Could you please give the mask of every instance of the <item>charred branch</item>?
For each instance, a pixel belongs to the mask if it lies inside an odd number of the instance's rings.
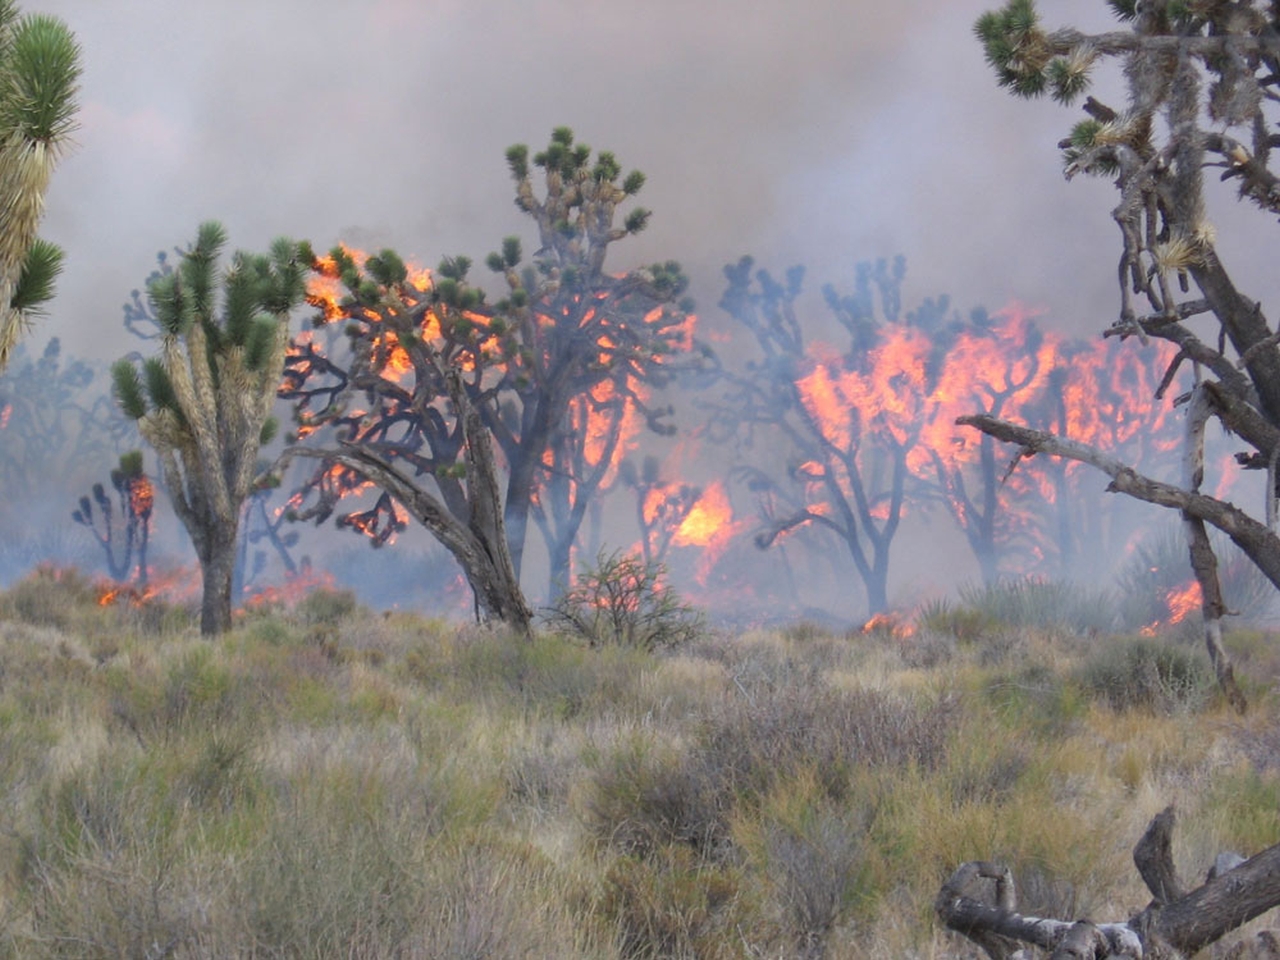
[[[1172,832],[1176,817],[1173,806],[1169,806],[1154,818],[1133,851],[1134,864],[1153,897],[1155,905],[1164,906],[1183,897],[1186,891],[1177,874],[1172,857]]]
[[[1050,953],[1051,958],[1078,958],[1096,960],[1169,956],[1171,951],[1189,957],[1280,903],[1280,844],[1224,871],[1213,871],[1204,885],[1184,893],[1175,873],[1169,849],[1175,814],[1171,806],[1155,817],[1134,850],[1135,864],[1154,897],[1152,904],[1126,922],[1102,923],[1045,919],[1017,913],[1010,870],[999,863],[972,862],[961,865],[942,886],[934,907],[945,926],[981,947],[994,960],[1030,960],[1024,944]]]
[[[959,417],[956,424],[973,427],[999,440],[1018,445],[1023,457],[1044,453],[1090,464],[1111,477],[1108,492],[1120,492],[1146,502],[1178,510],[1191,517],[1199,519],[1222,531],[1254,562],[1273,584],[1280,588],[1280,538],[1264,524],[1257,521],[1233,504],[1147,477],[1097,448],[1043,431],[1035,430],[985,415]]]

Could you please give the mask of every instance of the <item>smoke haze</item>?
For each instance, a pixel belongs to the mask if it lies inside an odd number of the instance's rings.
[[[641,201],[655,212],[648,232],[618,249],[618,257],[680,259],[693,273],[699,305],[708,314],[720,293],[719,268],[746,252],[775,267],[806,262],[814,282],[843,282],[857,260],[905,253],[913,289],[922,295],[946,291],[962,306],[1019,297],[1087,330],[1113,303],[1107,284],[1114,228],[1106,219],[1108,185],[1062,183],[1055,144],[1076,116],[1050,105],[1017,102],[995,87],[970,27],[989,0],[882,4],[811,0],[798,3],[556,2],[249,2],[174,4],[42,0],[27,7],[62,16],[83,44],[85,68],[78,145],[54,175],[44,233],[68,249],[67,270],[46,331],[106,357],[118,352],[118,305],[149,271],[156,251],[187,241],[204,218],[222,219],[237,245],[259,249],[278,234],[309,238],[321,249],[349,236],[399,248],[432,265],[443,254],[483,255],[526,224],[512,205],[503,152],[513,142],[541,145],[557,124],[649,175]],[[1097,278],[1081,304],[1079,277]]]
[[[62,16],[82,43],[85,67],[77,145],[54,174],[43,233],[68,251],[58,297],[27,345],[36,351],[55,334],[74,355],[111,359],[137,346],[122,335],[120,306],[151,270],[156,252],[188,242],[203,219],[222,220],[234,245],[259,250],[278,234],[310,239],[320,250],[341,239],[363,246],[392,246],[428,265],[457,252],[479,261],[508,234],[528,235],[527,220],[515,209],[503,151],[517,141],[539,148],[558,124],[649,176],[639,201],[655,213],[646,233],[615,248],[613,268],[675,258],[687,267],[703,322],[716,325],[722,266],[747,253],[775,271],[805,263],[811,292],[827,281],[847,289],[857,260],[907,256],[906,304],[946,292],[959,310],[1017,300],[1045,310],[1045,325],[1090,336],[1114,317],[1117,230],[1108,217],[1115,193],[1107,182],[1063,182],[1056,143],[1081,114],[1046,102],[1020,102],[997,88],[971,30],[974,19],[997,0],[861,0],[583,2],[579,0],[374,0],[234,0],[182,3],[28,0],[23,9]],[[1040,4],[1046,24],[1106,30],[1112,22],[1102,0],[1087,5],[1057,0]],[[1244,244],[1242,269],[1266,278],[1263,257]],[[1114,81],[1101,99],[1121,100]]]

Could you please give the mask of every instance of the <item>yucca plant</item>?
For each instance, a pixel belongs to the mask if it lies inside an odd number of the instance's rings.
[[[241,508],[255,478],[258,449],[275,434],[276,424],[269,414],[281,379],[288,334],[288,314],[303,298],[305,273],[313,257],[306,245],[282,238],[275,241],[268,256],[238,252],[221,278],[222,296],[219,306],[217,265],[226,237],[222,225],[207,221],[176,271],[154,279],[147,290],[161,331],[161,353],[138,364],[131,358],[120,359],[112,368],[115,395],[126,415],[138,421],[143,436],[159,456],[165,487],[197,550],[203,577],[201,632],[216,635],[231,626],[232,583]]]
[[[4,369],[17,342],[33,317],[52,296],[54,281],[62,266],[62,249],[36,236],[52,171],[66,148],[75,120],[81,54],[73,34],[61,20],[47,15],[21,15],[12,0],[0,0],[0,370]]]

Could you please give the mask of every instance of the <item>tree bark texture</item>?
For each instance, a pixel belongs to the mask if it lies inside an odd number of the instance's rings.
[[[237,530],[234,526],[229,529],[216,527],[207,533],[206,540],[197,548],[202,575],[201,633],[206,636],[214,636],[227,631],[231,626],[233,606],[233,579],[237,550]]]
[[[1172,806],[1155,817],[1133,852],[1136,866],[1154,897],[1150,904],[1127,921],[1111,923],[1046,919],[1018,913],[1013,876],[1005,866],[987,862],[966,862],[943,884],[934,906],[944,925],[978,945],[994,960],[1030,960],[1035,955],[1086,960],[1189,957],[1280,903],[1280,845],[1273,846],[1223,873],[1212,873],[1205,883],[1186,894],[1172,862],[1170,840],[1175,817]],[[1260,943],[1272,942],[1270,933],[1259,934]]]

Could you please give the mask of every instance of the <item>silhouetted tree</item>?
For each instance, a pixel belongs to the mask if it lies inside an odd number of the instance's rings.
[[[501,252],[489,255],[487,265],[504,277],[508,289],[496,312],[514,331],[513,350],[500,358],[504,373],[493,402],[477,405],[509,464],[505,506],[508,537],[518,573],[522,563],[529,513],[536,499],[551,553],[551,596],[568,585],[570,556],[587,504],[620,461],[618,442],[630,416],[663,433],[673,429],[661,421],[668,411],[648,405],[651,392],[671,382],[681,354],[693,355],[691,303],[681,299],[688,280],[674,260],[613,275],[604,265],[611,245],[646,228],[650,213],[639,207],[622,216],[618,207],[641,190],[646,178],[637,170],[624,175],[614,154],[574,142],[572,131],[563,127],[553,131],[548,147],[530,158],[523,144],[507,150],[507,161],[516,186],[516,205],[536,222],[540,247],[524,266],[518,237],[506,238]],[[541,170],[542,196],[534,189],[533,168]]]
[[[313,257],[307,248],[287,239],[276,240],[268,256],[237,252],[224,274],[218,276],[218,260],[226,241],[222,225],[207,221],[177,269],[152,281],[147,292],[162,332],[159,355],[138,363],[126,357],[112,367],[116,396],[126,415],[138,421],[143,437],[158,454],[164,483],[176,512],[195,544],[203,579],[201,631],[217,635],[231,626],[232,582],[242,505],[254,482],[259,448],[271,439],[277,426],[269,414],[281,380],[290,311],[303,300],[305,269]]]
[[[781,283],[747,257],[724,269],[728,284],[720,304],[753,338],[760,353],[739,371],[722,371],[726,391],[713,414],[712,435],[729,436],[748,449],[759,443],[769,463],[751,474],[756,490],[778,488],[771,502],[784,511],[768,518],[754,539],[762,550],[798,527],[817,527],[837,536],[848,552],[865,589],[870,615],[886,610],[891,546],[901,524],[911,476],[907,457],[920,441],[926,413],[923,380],[931,344],[901,323],[901,283],[906,269],[900,257],[894,264],[862,265],[857,292],[843,300],[830,290],[827,298],[849,337],[847,350],[809,344],[794,305],[802,290],[803,269],[791,268]],[[895,340],[881,339],[886,329]]]
[[[111,470],[109,479],[119,507],[114,506],[102,483],[95,483],[91,489],[91,496],[81,496],[77,508],[72,515],[73,521],[88,528],[105,554],[109,576],[118,582],[131,579],[136,566],[136,583],[144,585],[148,577],[147,554],[154,503],[154,488],[143,469],[143,458],[140,451],[131,451],[121,455],[118,467]],[[95,516],[94,503],[98,508]]]
[[[0,375],[0,482],[11,499],[33,498],[48,490],[52,479],[69,474],[77,465],[97,459],[113,458],[124,447],[137,442],[132,424],[120,415],[106,390],[102,392],[97,379],[103,368],[65,355],[60,338],[51,338],[39,356],[27,360],[24,345],[17,347],[12,364]]]

